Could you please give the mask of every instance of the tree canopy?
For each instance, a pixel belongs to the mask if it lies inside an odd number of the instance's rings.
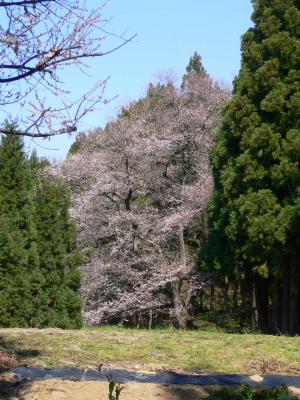
[[[206,74],[192,71],[185,76],[185,88],[178,88],[170,81],[164,84],[150,85],[146,97],[123,108],[119,116],[103,130],[96,130],[79,140],[64,164],[64,173],[71,186],[73,201],[73,215],[78,222],[80,243],[82,248],[88,249],[89,259],[83,270],[84,279],[82,291],[86,303],[85,316],[88,324],[95,324],[103,322],[128,320],[153,311],[161,319],[165,312],[173,321],[174,325],[185,327],[189,317],[193,287],[200,288],[203,284],[195,269],[195,251],[197,241],[201,239],[201,216],[212,187],[212,180],[208,157],[214,134],[219,127],[221,109],[228,97],[228,93],[214,84]]]
[[[74,226],[69,217],[69,196],[67,188],[60,178],[51,176],[45,169],[48,163],[40,160],[34,155],[29,159],[25,155],[22,139],[13,134],[15,127],[6,124],[6,129],[10,129],[12,134],[2,137],[0,147],[0,306],[0,326],[7,327],[43,327],[54,326],[64,328],[73,328],[80,327],[82,323],[81,311],[82,303],[78,293],[80,282],[80,275],[78,267],[82,261],[82,257],[76,248]]]
[[[250,282],[248,289],[250,303],[252,303],[252,284],[255,291],[253,312],[257,313],[257,323],[259,328],[265,331],[280,331],[295,333],[300,331],[300,274],[299,207],[300,173],[299,167],[300,153],[300,29],[300,6],[297,0],[254,0],[253,25],[242,38],[242,64],[240,72],[234,82],[233,98],[225,108],[222,127],[218,134],[212,154],[212,161],[214,169],[215,188],[210,207],[210,239],[206,249],[209,262],[221,268],[225,274],[239,270],[239,274]],[[213,254],[213,249],[220,250]]]

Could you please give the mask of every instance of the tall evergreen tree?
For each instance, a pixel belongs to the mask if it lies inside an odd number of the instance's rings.
[[[187,66],[186,69],[187,74],[192,74],[203,75],[208,76],[208,75],[202,63],[201,57],[196,51],[192,57],[191,56]]]
[[[299,0],[253,0],[254,11],[252,17],[255,26],[248,30],[242,39],[242,64],[240,72],[234,83],[233,98],[225,109],[223,126],[217,137],[212,157],[215,180],[215,192],[211,202],[210,213],[210,238],[207,249],[217,246],[220,250],[218,254],[210,252],[210,262],[214,259],[214,265],[221,265],[221,270],[230,266],[232,272],[238,267],[248,286],[247,291],[250,300],[253,287],[258,326],[263,331],[283,331],[291,334],[300,333],[300,210],[299,206],[300,174],[299,168],[300,156],[300,6]]]
[[[82,260],[80,253],[76,250],[75,241],[75,230],[68,213],[69,205],[69,196],[65,186],[59,179],[51,177],[43,171],[49,163],[43,160],[39,160],[34,153],[28,161],[23,148],[23,143],[19,136],[13,135],[15,127],[7,124],[5,129],[11,129],[11,134],[2,137],[0,147],[0,326],[9,327],[38,327],[55,326],[65,328],[76,328],[82,325],[81,309],[82,305],[78,292],[80,277],[78,266]]]
[[[207,71],[205,69],[202,63],[201,57],[196,51],[192,57],[191,56],[189,62],[186,68],[186,74],[183,75],[182,82],[182,88],[184,88],[189,77],[193,75],[203,76],[208,77]]]
[[[39,259],[37,247],[37,235],[35,223],[35,214],[31,175],[24,151],[22,140],[16,136],[9,135],[1,137],[0,154],[0,326],[36,326],[38,319],[38,294],[43,278],[39,270]],[[5,127],[14,130],[13,125]]]
[[[36,193],[37,221],[38,249],[40,265],[40,270],[44,277],[44,281],[41,290],[41,313],[43,317],[41,322],[41,326],[55,326],[63,328],[77,328],[82,326],[82,302],[79,296],[78,292],[80,284],[80,273],[78,267],[82,261],[81,253],[77,250],[75,242],[76,234],[74,224],[70,221],[69,212],[70,202],[68,190],[62,179],[55,177],[51,177],[42,170],[38,175]]]

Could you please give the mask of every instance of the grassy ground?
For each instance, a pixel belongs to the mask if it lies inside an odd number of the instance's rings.
[[[18,364],[25,364],[29,366],[50,367],[63,367],[70,366],[97,367],[102,363],[104,367],[124,368],[131,370],[149,371],[166,370],[203,373],[260,373],[300,375],[300,337],[271,336],[254,334],[230,334],[214,331],[178,331],[165,329],[152,331],[127,329],[112,327],[103,328],[87,328],[76,331],[64,331],[57,329],[0,329],[0,346],[5,348],[12,354],[16,354]]]

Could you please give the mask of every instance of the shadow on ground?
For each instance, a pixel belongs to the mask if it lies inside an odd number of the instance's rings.
[[[10,380],[10,377],[3,376],[5,377],[2,378],[1,376],[0,381],[0,399],[3,400],[11,400],[16,399],[19,384],[15,382]]]
[[[203,399],[213,393],[217,390],[221,388],[217,386],[204,387],[198,386],[191,387],[193,386],[176,386],[174,385],[169,387],[167,386],[164,390],[166,394],[166,398],[168,399],[177,400],[198,400]]]
[[[37,357],[41,354],[38,350],[34,349],[24,349],[17,339],[7,340],[0,336],[0,400],[12,400],[17,398],[17,392],[20,386],[20,382],[15,382],[17,381],[13,378],[13,374],[6,372],[19,365],[26,365],[26,359],[29,358]]]
[[[26,358],[38,357],[41,353],[38,349],[27,349],[23,348],[18,339],[13,339],[7,340],[0,336],[0,371],[6,370],[17,364],[21,363],[26,364]]]

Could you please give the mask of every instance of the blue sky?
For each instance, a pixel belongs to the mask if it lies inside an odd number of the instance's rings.
[[[99,126],[103,126],[116,112],[120,105],[126,103],[143,95],[150,81],[155,81],[158,74],[171,70],[179,78],[183,75],[190,57],[196,51],[201,55],[204,66],[210,75],[215,79],[230,83],[238,72],[240,65],[240,37],[251,25],[250,17],[252,10],[251,0],[111,0],[104,12],[104,16],[113,20],[105,28],[116,34],[120,34],[125,30],[127,36],[137,33],[135,39],[119,50],[98,60],[93,60],[89,71],[91,78],[74,74],[68,74],[67,82],[73,90],[74,94],[78,94],[91,86],[95,79],[103,79],[111,75],[105,94],[107,98],[118,95],[117,99],[95,112],[86,119],[79,130],[83,131]],[[30,148],[36,147],[39,155],[60,159],[65,157],[75,137],[65,135],[46,141],[41,140],[35,141],[44,147],[59,150],[48,150],[30,143]],[[95,7],[101,4],[101,0],[87,0],[87,7]],[[104,43],[104,50],[108,50],[113,44],[109,38]],[[26,141],[27,147],[30,142]]]

